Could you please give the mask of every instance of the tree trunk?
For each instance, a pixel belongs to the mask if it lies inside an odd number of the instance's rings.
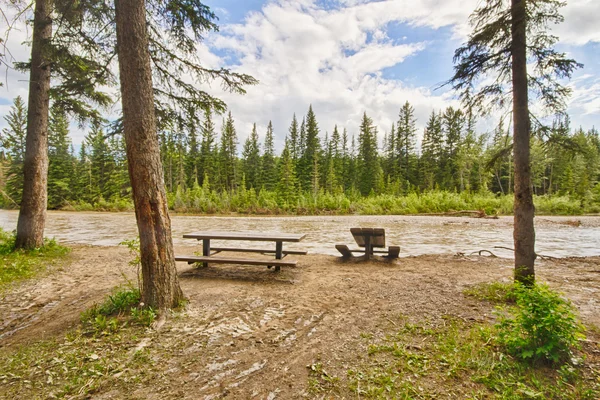
[[[128,162],[129,177],[131,182],[139,234],[142,270],[142,300],[145,305],[155,307],[162,311],[177,306],[184,297],[180,288],[175,265],[171,233],[171,225],[168,213],[154,108],[154,100],[144,0],[117,0],[115,4],[116,10],[117,45],[122,101],[124,132]]]
[[[48,150],[48,131],[49,99],[51,66],[49,58],[49,44],[52,34],[52,22],[51,18],[52,6],[52,0],[36,0],[35,4],[33,37],[32,44],[27,123],[26,147],[23,170],[24,176],[23,191],[18,220],[15,247],[29,249],[42,246],[46,216],[47,200]]]
[[[534,263],[536,258],[535,249],[534,212],[533,198],[531,187],[530,150],[530,122],[528,104],[527,61],[526,52],[526,0],[512,0],[511,6],[512,22],[511,28],[512,38],[512,76],[513,98],[513,126],[514,178],[514,216],[515,280],[528,285],[533,284],[535,279]]]

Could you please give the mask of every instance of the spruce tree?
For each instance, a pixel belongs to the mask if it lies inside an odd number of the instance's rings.
[[[48,207],[51,209],[59,208],[67,203],[71,198],[71,177],[74,172],[73,163],[70,152],[69,123],[63,111],[53,107],[51,110],[48,141],[49,155],[48,186]]]
[[[200,150],[200,159],[199,163],[200,167],[198,174],[200,181],[199,180],[200,185],[204,185],[204,178],[208,177],[213,183],[218,181],[217,173],[219,169],[216,145],[216,137],[215,128],[212,119],[211,111],[207,109],[205,111],[203,124],[201,129],[202,139]]]
[[[443,114],[442,123],[445,139],[444,156],[441,162],[444,172],[443,183],[443,187],[450,190],[455,190],[459,188],[458,165],[458,154],[459,146],[462,140],[465,121],[464,114],[461,109],[455,109],[452,107],[448,107]]]
[[[292,142],[286,139],[285,146],[280,157],[278,171],[279,179],[277,185],[277,190],[278,198],[289,206],[293,205],[297,196],[297,183],[295,173],[293,160],[291,155],[290,148],[292,146]]]
[[[195,185],[200,184],[203,171],[202,171],[200,151],[200,144],[199,146],[197,131],[195,125],[189,129],[187,137],[187,151],[184,163],[185,163],[185,174],[187,181],[187,187],[191,188]]]
[[[397,124],[395,150],[397,154],[397,172],[401,181],[404,182],[405,189],[409,189],[410,185],[415,183],[414,169],[415,163],[415,157],[414,150],[416,139],[416,120],[414,116],[414,109],[407,100],[401,108],[399,112],[399,119]]]
[[[8,203],[14,206],[18,206],[21,201],[23,186],[23,162],[25,154],[26,127],[27,125],[27,112],[26,107],[21,97],[17,96],[14,100],[9,113],[3,118],[7,123],[8,127],[2,129],[1,145],[6,152],[8,166],[6,174],[6,190],[5,194],[8,198]]]
[[[254,123],[252,131],[250,135],[245,141],[242,155],[243,159],[242,161],[245,178],[246,187],[247,189],[254,188],[255,190],[259,190],[261,186],[261,162],[259,138],[256,127],[256,123]]]
[[[513,234],[515,253],[515,280],[527,284],[532,284],[535,279],[534,265],[536,256],[535,249],[534,208],[531,181],[530,151],[531,125],[529,105],[529,92],[540,94],[542,102],[551,112],[564,112],[566,96],[570,93],[570,89],[560,84],[558,79],[569,78],[575,69],[582,65],[551,48],[559,41],[556,36],[550,34],[548,25],[563,22],[558,8],[565,4],[555,0],[511,0],[510,5],[504,0],[485,0],[474,12],[471,17],[472,32],[467,42],[455,52],[455,72],[449,83],[458,91],[467,109],[477,110],[485,114],[495,107],[503,108],[506,103],[512,103],[514,164],[514,229]]]
[[[261,182],[264,188],[270,191],[275,190],[277,183],[277,173],[274,146],[274,136],[272,123],[269,121],[265,138],[262,160],[261,161]]]
[[[422,189],[429,190],[433,190],[440,181],[441,173],[442,169],[440,164],[442,156],[442,139],[443,137],[441,123],[441,116],[433,110],[425,128],[421,149],[421,165]]]
[[[376,128],[373,124],[373,121],[369,118],[365,111],[360,127],[358,142],[358,155],[357,162],[358,188],[363,196],[367,196],[372,192],[376,191],[381,178],[381,169],[379,162],[377,147],[377,135]]]
[[[304,147],[301,158],[299,163],[300,169],[299,179],[303,190],[309,190],[315,193],[318,189],[317,185],[319,181],[318,176],[320,176],[319,166],[321,149],[319,137],[319,130],[317,121],[311,105],[306,116],[306,123],[301,125],[301,136]]]
[[[222,189],[229,191],[234,191],[237,184],[236,176],[237,152],[237,136],[231,112],[229,112],[224,124],[223,124],[221,136],[221,143],[219,152],[220,160],[220,170]]]

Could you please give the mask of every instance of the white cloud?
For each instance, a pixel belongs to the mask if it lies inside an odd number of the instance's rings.
[[[408,80],[385,78],[384,69],[397,65],[427,49],[432,43],[415,40],[410,31],[410,27],[450,28],[456,37],[464,40],[470,29],[467,24],[468,16],[478,4],[479,0],[387,0],[379,1],[355,0],[338,0],[333,8],[321,8],[315,0],[269,0],[260,9],[248,13],[241,23],[221,25],[220,33],[209,35],[206,43],[198,46],[198,56],[205,67],[214,68],[233,64],[233,70],[251,74],[261,81],[259,85],[247,88],[247,95],[242,96],[221,92],[218,84],[204,88],[225,100],[233,112],[241,144],[250,131],[255,121],[263,138],[269,120],[273,120],[277,146],[280,150],[294,112],[300,120],[312,103],[322,132],[331,132],[334,126],[347,127],[350,134],[357,132],[362,114],[366,111],[379,127],[382,136],[396,119],[400,106],[407,100],[415,107],[419,128],[425,124],[430,112],[456,103],[449,95],[408,84]],[[564,44],[579,45],[600,40],[600,30],[595,28],[593,17],[599,13],[600,2],[596,0],[571,0],[564,9],[566,23],[556,28]],[[589,71],[594,78],[574,82],[574,95],[570,109],[589,115],[599,112],[600,84],[595,71]],[[15,74],[9,77],[9,90],[0,89],[0,97],[11,98],[19,94],[26,97],[27,83]],[[390,23],[404,24],[402,37],[391,38],[389,34]],[[26,59],[29,48],[16,46],[22,59]],[[10,41],[12,45],[24,40],[24,36]],[[229,16],[225,10],[217,10],[220,15]],[[3,115],[9,106],[0,106]],[[73,141],[78,142],[82,139],[78,135]]]
[[[557,26],[554,30],[559,37],[562,43],[576,45],[580,46],[590,42],[600,42],[600,29],[598,29],[598,15],[600,15],[600,2],[597,0],[569,0],[561,12],[565,19],[564,23]]]

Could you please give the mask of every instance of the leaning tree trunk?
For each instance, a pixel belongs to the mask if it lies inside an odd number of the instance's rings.
[[[142,300],[145,304],[163,310],[177,306],[183,298],[177,276],[173,252],[170,219],[168,213],[155,116],[148,33],[146,25],[145,0],[117,0],[115,4],[116,10],[117,45],[122,101],[124,132],[130,177],[140,240],[142,272]]]
[[[515,280],[528,285],[533,284],[535,279],[534,263],[536,257],[535,248],[534,209],[531,185],[530,150],[530,122],[528,104],[527,62],[526,49],[526,0],[512,0],[511,12],[512,16],[511,32],[512,36],[512,76],[513,98],[513,126],[514,178],[514,218]]]
[[[42,246],[46,216],[47,200],[48,148],[48,131],[49,97],[51,72],[49,43],[52,35],[52,22],[51,18],[52,0],[37,0],[34,13],[34,22],[31,57],[26,142],[26,148],[23,167],[24,175],[23,190],[17,226],[17,233],[15,247],[29,249]]]

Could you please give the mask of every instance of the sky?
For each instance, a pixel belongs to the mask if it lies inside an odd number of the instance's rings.
[[[301,119],[312,103],[322,136],[333,131],[335,125],[356,136],[363,112],[372,118],[382,137],[398,118],[399,109],[407,100],[414,108],[420,135],[430,113],[451,105],[457,106],[456,94],[440,85],[453,75],[453,51],[466,41],[469,32],[468,17],[481,0],[205,0],[219,18],[219,32],[209,34],[198,47],[203,65],[212,68],[224,67],[252,75],[259,80],[259,85],[247,87],[246,95],[223,93],[218,84],[202,88],[222,98],[227,103],[235,121],[240,147],[256,122],[260,137],[264,138],[268,121],[273,123],[277,150],[281,149],[294,113]],[[595,20],[600,13],[600,0],[569,0],[562,11],[566,21],[552,30],[560,39],[557,48],[584,65],[568,83],[574,91],[567,106],[573,126],[588,129],[600,126],[600,31]],[[27,97],[27,77],[9,69],[0,75],[5,85],[0,91],[0,116],[6,115],[15,96]],[[28,33],[22,30],[10,38],[9,46],[14,56],[22,60],[28,58],[29,48],[21,45]],[[76,144],[83,140],[86,131],[74,127],[71,137]],[[495,121],[480,122],[480,129],[489,129]],[[7,125],[1,118],[0,129]]]

